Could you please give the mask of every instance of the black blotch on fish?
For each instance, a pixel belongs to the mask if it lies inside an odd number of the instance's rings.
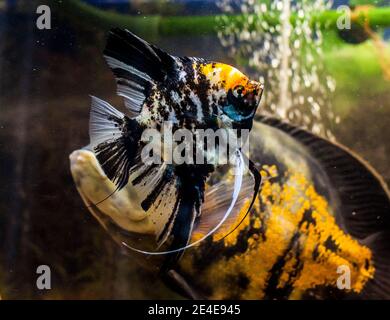
[[[161,179],[160,180],[155,186],[152,190],[141,203],[141,207],[142,207],[144,211],[148,211],[150,208],[155,202],[160,195],[162,191],[166,184],[171,182],[173,178],[173,174],[172,170],[169,166],[164,172]],[[143,180],[147,178],[147,176],[146,176],[140,178]]]
[[[227,275],[224,281],[225,284],[227,289],[226,290],[226,295],[227,293],[226,299],[229,300],[238,300],[242,294],[248,287],[250,283],[249,279],[244,273],[240,272],[237,274],[231,274]]]
[[[316,221],[313,216],[313,212],[312,209],[308,209],[304,211],[302,221],[301,221],[299,226],[297,227],[301,227],[303,223],[305,223],[306,222],[308,226],[310,224],[314,226],[316,225]]]
[[[142,146],[141,140],[141,136],[144,129],[139,123],[125,116],[122,120],[113,116],[107,117],[108,121],[113,121],[121,127],[122,131],[122,136],[118,139],[114,141],[109,140],[101,143],[95,147],[96,157],[108,178],[116,183],[119,188],[123,188],[127,183],[131,170],[139,161],[138,155],[139,150]]]
[[[319,244],[316,244],[316,245],[312,253],[312,258],[315,262],[317,260],[320,254],[319,251]]]
[[[299,243],[300,234],[298,230],[297,232],[295,232],[283,254],[278,258],[276,263],[273,266],[270,271],[270,275],[267,286],[264,291],[265,295],[265,299],[287,299],[291,293],[293,289],[292,284],[288,282],[282,287],[278,287],[281,275],[284,271],[284,268],[286,264],[292,256],[297,257],[296,267],[301,264],[299,257],[301,250]],[[302,267],[296,271],[298,272]],[[291,275],[288,276],[291,277]]]
[[[178,204],[177,214],[173,223],[172,233],[174,236],[170,246],[171,250],[175,250],[184,246],[188,243],[195,220],[195,219],[200,213],[200,207],[204,200],[205,182],[207,178],[214,170],[214,166],[210,165],[192,165],[182,164],[174,168],[174,172],[178,179],[178,194],[177,198]],[[181,256],[183,252],[175,252],[168,255],[167,259],[162,268],[168,270],[177,259]]]
[[[331,236],[329,236],[324,243],[325,248],[335,253],[339,251],[339,247],[335,241]]]
[[[282,254],[277,260],[269,272],[270,275],[267,286],[265,289],[265,299],[287,299],[293,290],[293,281],[299,274],[302,270],[304,264],[300,257],[302,250],[299,240],[301,236],[301,228],[305,223],[309,224],[316,223],[312,216],[312,210],[308,208],[304,213],[301,220],[298,224],[297,229],[292,236],[288,245]],[[284,270],[286,264],[291,258],[295,258],[295,264],[288,275],[288,279],[285,285],[281,288],[279,285],[280,278]]]
[[[239,273],[237,276],[236,281],[239,288],[243,290],[247,289],[250,282],[247,276],[243,273]]]

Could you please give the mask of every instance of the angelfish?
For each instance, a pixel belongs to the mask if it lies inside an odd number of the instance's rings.
[[[144,131],[148,129],[162,130],[164,122],[171,121],[174,130],[185,128],[194,132],[198,129],[213,129],[226,128],[250,130],[263,90],[263,85],[250,79],[232,66],[199,58],[173,56],[148,43],[127,30],[113,29],[109,34],[104,54],[107,62],[116,77],[118,95],[124,98],[124,103],[128,110],[126,116],[105,101],[92,97],[90,124],[90,145],[95,154],[100,166],[108,178],[116,185],[119,190],[130,184],[141,193],[137,203],[151,220],[158,246],[169,242],[169,250],[176,252],[176,260],[180,254],[180,250],[188,244],[194,225],[201,215],[205,196],[205,186],[210,176],[215,170],[215,164],[177,164],[166,163],[163,158],[160,164],[143,162],[140,154],[145,144],[141,138]],[[249,159],[249,169],[254,179],[252,205],[259,191],[261,176]],[[244,156],[238,148],[239,159],[243,160]],[[234,189],[240,188],[240,184],[235,183]]]

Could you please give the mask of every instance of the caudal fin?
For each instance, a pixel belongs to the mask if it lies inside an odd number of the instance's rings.
[[[374,277],[368,281],[361,295],[366,299],[390,299],[390,231],[380,232],[372,235],[362,242],[372,250],[373,258],[373,262],[375,270],[374,273]]]

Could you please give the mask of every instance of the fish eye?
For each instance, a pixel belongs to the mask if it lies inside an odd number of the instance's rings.
[[[233,94],[236,98],[241,97],[244,90],[244,87],[241,85],[236,86],[233,90]]]

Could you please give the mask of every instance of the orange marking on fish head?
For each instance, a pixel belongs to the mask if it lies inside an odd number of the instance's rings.
[[[240,71],[234,67],[226,64],[220,63],[209,63],[201,66],[200,68],[200,72],[203,73],[210,82],[212,86],[216,86],[216,89],[223,89],[227,94],[230,90],[237,98],[239,96],[244,98],[251,105],[249,106],[257,105],[260,101],[264,86],[260,83],[256,81],[251,80],[245,75]]]

